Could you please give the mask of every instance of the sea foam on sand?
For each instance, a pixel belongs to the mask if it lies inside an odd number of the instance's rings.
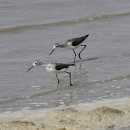
[[[130,126],[130,98],[123,98],[121,99],[115,99],[100,101],[95,101],[91,103],[81,104],[66,107],[64,106],[55,108],[35,110],[24,110],[10,113],[6,114],[0,114],[0,130],[103,130],[116,129]]]

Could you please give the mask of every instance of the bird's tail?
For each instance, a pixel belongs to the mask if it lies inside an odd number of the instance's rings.
[[[68,64],[71,66],[76,66],[74,63],[72,64]]]
[[[81,43],[90,35],[88,33],[87,35],[80,37],[78,42]]]
[[[85,39],[90,35],[88,34],[84,36],[84,40]]]

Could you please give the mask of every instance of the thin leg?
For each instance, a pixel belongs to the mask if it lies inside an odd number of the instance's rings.
[[[79,69],[81,69],[82,65],[82,63],[80,63]]]
[[[72,86],[71,79],[71,73],[69,72],[65,72],[69,74],[70,84],[70,86]]]
[[[56,77],[59,85],[59,79],[56,73]]]
[[[80,52],[79,51],[79,55],[78,53],[80,59],[81,59],[81,55],[80,57],[81,52],[85,49],[87,45],[81,45],[79,46],[84,46]]]
[[[75,62],[76,57],[76,53],[73,48],[73,51],[75,55],[74,60],[74,64]]]

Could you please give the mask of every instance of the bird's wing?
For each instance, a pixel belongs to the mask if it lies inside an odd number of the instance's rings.
[[[89,34],[81,37],[69,39],[68,42],[72,42],[72,45],[75,46],[76,46],[82,43],[89,35]]]
[[[56,67],[57,70],[61,70],[65,68],[68,68],[70,66],[74,66],[76,64],[67,64],[57,63],[55,67]]]

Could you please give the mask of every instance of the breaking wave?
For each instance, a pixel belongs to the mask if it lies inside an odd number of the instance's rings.
[[[109,18],[113,18],[120,17],[129,16],[130,14],[130,12],[126,12],[124,13],[114,14],[110,14],[98,15],[91,17],[87,17],[76,19],[63,20],[63,21],[52,22],[40,24],[24,25],[12,26],[10,27],[0,28],[0,34],[3,33],[14,33],[28,30],[35,29],[43,29],[45,28],[55,26],[53,27],[58,26],[63,26],[75,24],[88,23],[99,20],[101,20]]]

